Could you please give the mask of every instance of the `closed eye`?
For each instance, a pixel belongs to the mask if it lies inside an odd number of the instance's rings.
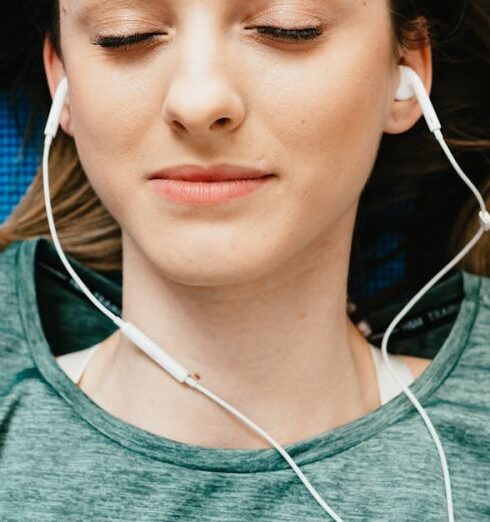
[[[319,27],[314,27],[293,29],[271,26],[258,26],[245,29],[254,29],[260,35],[265,36],[270,39],[295,43],[300,43],[303,41],[312,40],[322,35],[323,31]],[[128,49],[142,43],[149,42],[157,36],[165,35],[162,33],[138,33],[127,35],[116,35],[102,36],[96,39],[93,43],[104,48],[110,48],[115,49],[120,48],[124,48]]]
[[[259,26],[254,28],[260,34],[266,35],[274,39],[293,41],[312,40],[322,35],[322,30],[316,27],[306,28],[290,29],[272,26]]]
[[[143,42],[147,42],[162,33],[135,33],[137,34],[123,35],[116,35],[102,36],[98,38],[93,43],[104,48],[117,48],[124,47],[128,48],[136,45]]]

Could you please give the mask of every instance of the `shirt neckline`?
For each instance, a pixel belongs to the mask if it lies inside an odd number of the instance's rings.
[[[129,451],[176,466],[205,471],[240,473],[268,472],[289,469],[289,465],[275,449],[244,449],[212,448],[184,443],[157,435],[127,423],[101,408],[79,389],[60,367],[51,351],[42,328],[36,296],[35,275],[35,254],[39,240],[31,240],[20,243],[17,285],[18,305],[25,334],[32,359],[40,374],[59,396],[70,405],[74,412],[99,432]],[[414,406],[402,392],[384,405],[364,416],[339,427],[284,447],[300,467],[335,455],[361,443],[382,431],[410,412],[416,414]],[[478,292],[478,279],[463,271],[464,296],[458,313],[450,331],[443,344],[428,367],[409,387],[412,392],[423,406],[455,367],[470,334],[478,309],[477,303],[467,296]]]

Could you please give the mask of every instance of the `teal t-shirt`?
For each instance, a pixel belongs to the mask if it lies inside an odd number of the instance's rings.
[[[123,421],[100,408],[74,384],[56,363],[55,355],[88,347],[111,333],[115,327],[80,295],[55,264],[53,250],[44,239],[15,243],[0,255],[0,521],[130,521],[243,522],[260,520],[278,522],[319,521],[330,520],[276,449],[218,449],[185,444],[150,433]],[[442,306],[425,314],[433,326],[423,331],[409,329],[421,321],[408,321],[395,337],[390,352],[432,353],[430,366],[409,386],[431,418],[445,451],[450,472],[456,522],[490,522],[490,279],[459,271],[446,281],[440,282],[419,307],[419,317],[435,297]],[[403,392],[368,415],[314,437],[285,447],[324,500],[347,522],[444,522],[447,518],[444,482],[438,452],[425,424]],[[115,274],[104,276],[75,263],[86,284],[116,310],[120,303],[120,281]],[[450,310],[459,287],[461,298],[451,322],[444,324],[442,310]],[[373,314],[373,322],[384,315],[391,317],[389,308]]]

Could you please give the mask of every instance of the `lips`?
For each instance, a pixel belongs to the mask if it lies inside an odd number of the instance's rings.
[[[205,168],[189,165],[164,169],[150,176],[149,181],[155,192],[166,199],[175,203],[190,205],[210,205],[223,204],[236,199],[241,199],[269,184],[274,175],[263,171],[238,166],[226,165],[221,165]]]
[[[163,169],[151,175],[149,179],[153,180],[157,179],[178,180],[192,182],[217,182],[256,179],[271,175],[271,173],[245,167],[233,165],[222,164],[206,168],[194,165],[185,165]]]

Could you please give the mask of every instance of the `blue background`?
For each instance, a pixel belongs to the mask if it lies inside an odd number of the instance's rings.
[[[24,97],[16,107],[15,117],[10,108],[8,96],[3,92],[0,96],[0,222],[4,221],[18,202],[30,184],[36,172],[41,158],[40,153],[42,130],[40,124],[36,126],[36,134],[28,140],[27,144],[23,145],[22,134],[29,115],[29,105]]]

